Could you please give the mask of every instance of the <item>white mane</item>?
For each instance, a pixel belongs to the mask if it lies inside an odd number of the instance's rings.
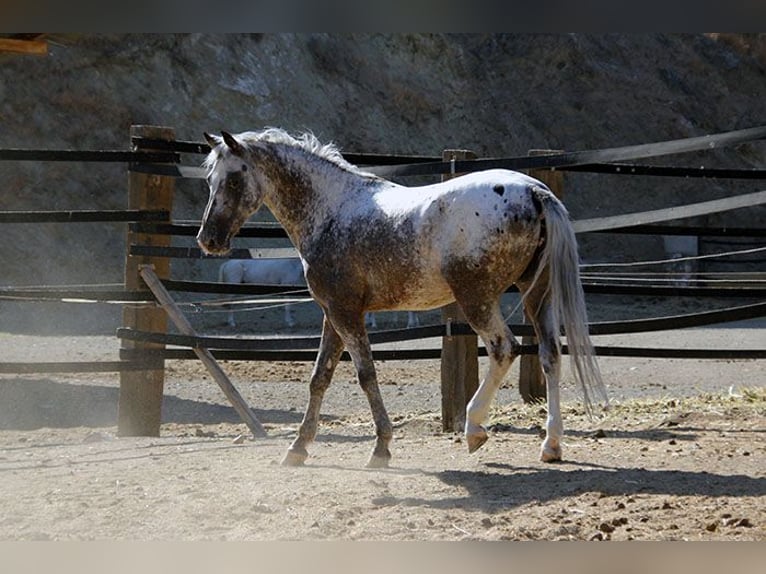
[[[286,131],[280,128],[270,127],[260,131],[249,131],[234,135],[246,147],[259,142],[265,142],[288,146],[300,149],[330,162],[343,169],[360,174],[364,173],[359,168],[344,159],[338,147],[332,143],[322,144],[315,135],[309,132],[302,133],[296,137],[291,135]],[[209,168],[215,160],[214,153],[206,159],[204,166]]]

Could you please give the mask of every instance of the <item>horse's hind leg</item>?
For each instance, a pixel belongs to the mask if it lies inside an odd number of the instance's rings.
[[[503,319],[499,304],[497,302],[487,317],[486,306],[461,305],[468,321],[481,338],[487,348],[489,359],[489,368],[479,387],[467,405],[465,436],[469,451],[474,452],[486,442],[488,436],[483,426],[494,398],[505,375],[519,351],[519,345]]]
[[[541,453],[541,461],[550,462],[561,460],[562,454],[561,440],[563,435],[563,423],[560,410],[560,399],[559,386],[561,367],[561,356],[559,342],[560,331],[559,326],[555,325],[548,296],[543,294],[541,288],[533,288],[527,295],[525,299],[525,309],[527,316],[532,323],[538,339],[538,355],[546,383],[547,405],[546,436],[542,444]]]
[[[324,394],[330,383],[335,369],[343,350],[343,341],[325,316],[319,352],[311,377],[310,388],[310,399],[302,422],[298,432],[298,436],[288,450],[281,464],[292,466],[302,465],[308,456],[307,446],[313,441],[316,435],[321,404]]]

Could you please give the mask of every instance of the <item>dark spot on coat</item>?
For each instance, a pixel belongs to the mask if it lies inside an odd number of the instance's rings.
[[[480,216],[479,212],[475,212],[475,216],[477,217],[481,217]]]
[[[501,196],[503,195],[505,190],[503,185],[499,184],[496,184],[493,188],[494,192]]]
[[[544,213],[541,196],[540,197],[539,193],[536,188],[532,187],[534,188],[530,188],[531,194],[531,199],[539,215],[544,216]]]

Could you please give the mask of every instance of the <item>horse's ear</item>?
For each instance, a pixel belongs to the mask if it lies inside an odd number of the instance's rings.
[[[243,155],[244,149],[240,143],[235,139],[233,135],[226,131],[222,131],[223,141],[230,149],[235,155]]]
[[[203,132],[204,139],[205,139],[208,144],[211,148],[211,149],[216,147],[220,142],[220,139],[206,132]]]

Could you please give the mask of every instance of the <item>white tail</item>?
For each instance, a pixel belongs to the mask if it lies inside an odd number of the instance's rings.
[[[532,191],[540,202],[545,219],[546,241],[538,270],[538,274],[548,266],[550,279],[548,287],[549,291],[554,324],[563,325],[566,336],[571,368],[583,391],[585,407],[591,413],[594,400],[602,399],[607,406],[608,399],[589,334],[586,305],[579,272],[579,259],[575,233],[565,206],[548,189],[536,186]]]

